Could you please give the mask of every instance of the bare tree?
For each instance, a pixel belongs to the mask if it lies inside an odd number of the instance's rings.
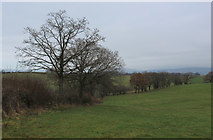
[[[63,84],[64,78],[71,73],[76,70],[75,64],[73,66],[72,60],[82,54],[84,47],[79,51],[78,47],[83,45],[85,47],[96,44],[100,41],[105,39],[99,35],[97,30],[92,31],[87,27],[88,21],[84,18],[76,20],[71,18],[66,15],[66,11],[60,11],[55,13],[49,13],[48,15],[49,17],[46,22],[38,31],[32,28],[28,27],[24,30],[29,34],[29,38],[23,41],[27,45],[24,47],[18,47],[19,55],[22,56],[22,60],[18,61],[24,66],[28,66],[35,70],[41,70],[41,69],[50,71],[55,72],[59,80],[59,92],[63,94]],[[81,42],[78,41],[81,40]]]
[[[124,63],[118,55],[118,52],[114,52],[108,49],[103,47],[99,44],[87,45],[86,47],[85,41],[89,42],[88,35],[88,37],[82,40],[81,39],[77,40],[79,41],[77,46],[76,52],[83,52],[78,56],[71,60],[72,64],[75,65],[75,70],[73,76],[72,74],[72,79],[73,79],[78,82],[79,90],[79,94],[80,98],[81,98],[85,89],[85,87],[89,86],[94,85],[94,82],[98,82],[107,74],[120,71]],[[96,40],[100,39],[101,38],[96,36],[91,40],[97,42]],[[90,90],[92,89],[90,86]],[[80,51],[83,50],[85,51]]]

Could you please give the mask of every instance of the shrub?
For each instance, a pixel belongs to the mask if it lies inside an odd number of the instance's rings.
[[[65,84],[64,93],[59,95],[58,91],[54,91],[47,85],[51,85],[49,83],[45,81],[40,77],[31,76],[27,75],[9,74],[6,75],[3,75],[2,84],[2,109],[3,117],[22,113],[29,109],[44,108],[50,107],[54,105],[80,104],[92,104],[101,103],[103,102],[102,98],[96,98],[91,95],[93,94],[88,93],[84,93],[82,98],[80,99],[79,95],[78,90],[70,86]]]
[[[15,75],[6,75],[8,76],[3,76],[2,83],[2,105],[3,111],[7,113],[7,114],[14,113],[19,113],[22,109],[26,108],[30,108],[43,107],[48,106],[52,104],[52,92],[47,86],[44,81],[35,77],[31,77],[27,76],[28,77],[22,77]]]
[[[66,92],[62,94],[60,94],[58,93],[54,95],[54,99],[53,100],[54,104],[80,104],[80,102],[81,102],[78,94],[75,93],[77,92]]]
[[[83,104],[92,104],[92,98],[91,94],[87,93],[84,93],[82,97],[81,102]]]
[[[129,88],[126,87],[122,85],[116,85],[118,86],[114,86],[113,95],[115,95],[126,94],[129,89]]]
[[[86,105],[98,104],[103,103],[103,98],[99,97],[100,98],[96,97],[93,97],[92,95],[88,93],[84,93],[81,100],[81,104]]]

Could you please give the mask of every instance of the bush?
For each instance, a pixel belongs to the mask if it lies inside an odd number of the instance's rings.
[[[103,103],[103,98],[97,98],[96,96],[96,98],[92,96],[92,95],[88,93],[84,93],[81,100],[81,104],[85,105],[88,104],[86,105],[98,104]]]
[[[82,104],[92,104],[92,98],[91,94],[87,93],[84,93],[81,100]]]
[[[75,93],[77,92],[65,92],[64,94],[60,94],[58,93],[54,95],[54,99],[53,100],[54,104],[80,104],[80,102],[81,102],[78,94]]]
[[[44,81],[35,77],[31,77],[27,76],[28,77],[22,77],[15,75],[6,75],[8,76],[3,76],[2,83],[2,105],[3,111],[7,114],[15,113],[19,113],[22,109],[27,108],[45,107],[51,105],[52,103],[52,92],[47,86]]]
[[[126,94],[129,89],[129,88],[126,87],[122,85],[117,85],[119,86],[114,86],[113,95],[117,95]]]
[[[80,99],[79,95],[77,90],[70,86],[65,84],[64,90],[64,94],[60,94],[56,91],[54,91],[47,85],[51,85],[49,83],[41,79],[41,77],[38,77],[26,75],[10,74],[6,74],[8,75],[3,75],[2,84],[2,109],[3,117],[22,113],[22,112],[26,112],[26,110],[39,108],[48,108],[53,106],[54,105],[80,104],[92,104],[101,103],[103,102],[102,98],[95,98],[92,94],[86,93],[84,93],[82,98]]]

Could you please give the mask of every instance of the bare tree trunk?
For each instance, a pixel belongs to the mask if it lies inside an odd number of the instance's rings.
[[[64,68],[63,63],[64,65],[64,58],[63,60],[64,54],[64,50],[62,49],[60,57],[60,68],[59,81],[59,93],[62,94],[63,94],[63,84],[64,72]],[[63,48],[62,46],[61,48]]]
[[[79,94],[80,100],[82,98],[83,94],[84,86],[83,81],[80,81],[80,83]]]
[[[83,71],[80,72],[82,73],[78,76],[80,77],[79,82],[79,94],[80,100],[83,96],[83,93],[85,89],[85,82],[86,78],[84,74],[83,75]]]
[[[63,94],[63,76],[60,76],[59,79],[59,93],[62,94]]]

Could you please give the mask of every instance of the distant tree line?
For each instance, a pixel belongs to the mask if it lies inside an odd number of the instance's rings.
[[[151,89],[152,86],[155,89],[164,88],[169,87],[172,83],[175,85],[190,84],[190,79],[195,76],[197,76],[200,74],[196,73],[177,73],[159,72],[160,73],[152,72],[146,72],[142,73],[135,73],[131,75],[130,82],[133,87],[135,91],[135,93],[144,92]]]

